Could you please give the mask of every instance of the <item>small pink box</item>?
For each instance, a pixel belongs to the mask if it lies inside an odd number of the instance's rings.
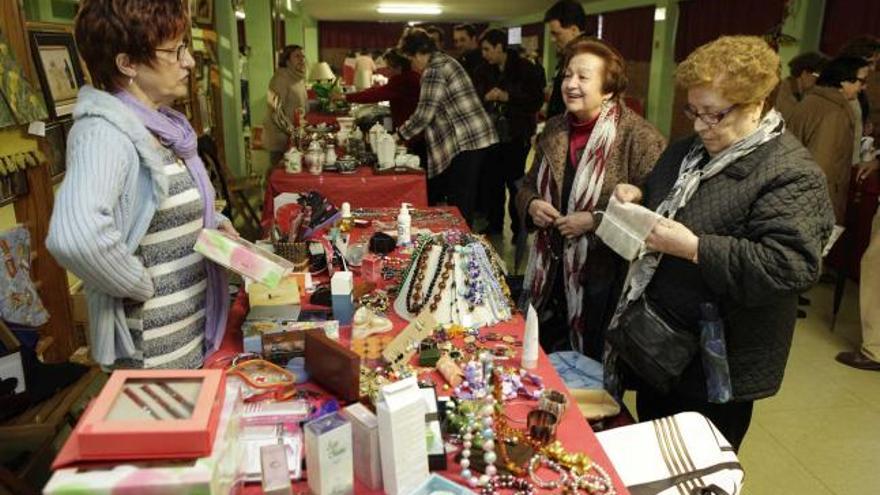
[[[373,282],[379,282],[382,278],[383,259],[373,254],[369,254],[363,257],[361,268],[361,273],[364,279]]]
[[[81,461],[142,459],[196,458],[210,455],[225,394],[225,372],[221,370],[120,370],[113,373],[98,396],[84,414],[73,433],[77,438]]]

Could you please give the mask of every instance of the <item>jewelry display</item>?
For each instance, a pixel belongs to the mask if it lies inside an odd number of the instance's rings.
[[[535,488],[526,480],[505,474],[497,477],[489,482],[481,491],[481,495],[496,495],[500,489],[513,490],[515,494],[528,495],[535,495]]]
[[[165,410],[169,414],[176,419],[184,419],[185,416],[173,408],[148,385],[144,384],[139,386],[139,389],[145,393]]]
[[[493,249],[486,247],[484,239],[458,231],[447,231],[437,234],[420,236],[416,241],[409,263],[402,273],[402,279],[394,306],[399,315],[409,320],[426,308],[436,315],[439,324],[453,324],[476,328],[492,325],[511,319],[514,306],[499,263]]]
[[[470,487],[486,486],[497,473],[497,469],[495,465],[497,458],[495,451],[495,432],[493,427],[496,399],[485,387],[478,397],[476,411],[465,413],[466,422],[462,435],[462,449],[460,462],[461,470],[461,476]],[[482,448],[485,465],[484,474],[477,476],[471,469],[471,448],[476,444]],[[481,359],[480,378],[486,383],[490,382],[493,375],[493,365],[491,357],[485,356]]]
[[[137,396],[138,395],[127,386],[122,389],[124,394],[142,410],[151,416],[153,419],[160,420],[162,419],[144,400]]]
[[[390,303],[389,294],[383,290],[375,290],[375,291],[362,295],[357,302],[359,306],[370,308],[375,313],[384,315],[388,310]]]
[[[185,408],[191,413],[195,410],[195,405],[176,391],[168,384],[162,381],[158,381],[156,385],[160,388]]]
[[[558,490],[561,486],[565,486],[569,481],[568,475],[561,465],[541,454],[537,454],[531,458],[528,469],[529,477],[536,486],[543,489]],[[548,481],[541,479],[536,472],[541,465],[555,472],[559,475],[558,479]]]
[[[585,474],[573,476],[572,487],[576,489],[585,489],[589,494],[602,495],[617,495],[610,476],[606,470],[597,464],[593,464],[591,471],[595,471],[595,473],[589,472]]]
[[[527,419],[527,428],[530,439],[540,445],[544,445],[554,440],[555,438],[558,419],[553,413],[541,410],[534,410],[529,412]]]
[[[560,420],[563,416],[567,408],[568,403],[568,399],[566,395],[556,390],[546,390],[540,395],[538,408],[552,413]]]
[[[543,447],[542,453],[552,460],[555,461],[570,470],[577,473],[586,473],[592,467],[593,463],[590,457],[583,453],[568,453],[559,441],[555,441]]]

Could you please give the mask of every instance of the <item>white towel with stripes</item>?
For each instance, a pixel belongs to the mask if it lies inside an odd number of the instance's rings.
[[[632,495],[738,495],[742,489],[744,474],[740,463],[731,445],[707,418],[697,412],[685,412],[657,420],[631,425],[601,432],[596,435],[618,474]]]

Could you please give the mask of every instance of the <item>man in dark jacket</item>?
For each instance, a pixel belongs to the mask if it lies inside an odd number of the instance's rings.
[[[551,95],[547,105],[546,118],[561,114],[566,110],[562,97],[561,85],[564,74],[564,61],[562,56],[566,45],[586,31],[586,15],[580,2],[573,0],[559,0],[545,14],[544,21],[549,28],[551,37],[556,46],[558,62],[553,82]]]
[[[481,54],[479,44],[479,38],[476,26],[472,24],[460,24],[453,27],[453,39],[454,45],[459,54],[458,60],[476,86],[476,81],[475,76],[485,64],[485,62]]]
[[[500,143],[493,147],[484,168],[483,179],[486,211],[489,223],[487,233],[498,234],[503,231],[505,192],[505,185],[509,194],[508,207],[512,223],[511,227],[515,239],[518,233],[519,219],[515,205],[515,199],[518,189],[517,184],[525,172],[525,163],[530,147],[530,139],[536,128],[536,115],[543,102],[544,73],[540,67],[522,58],[513,50],[508,50],[507,33],[499,29],[489,29],[480,38],[482,55],[488,65],[476,86],[486,108],[495,125]]]

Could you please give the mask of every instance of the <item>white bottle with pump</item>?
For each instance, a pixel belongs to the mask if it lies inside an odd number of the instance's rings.
[[[411,217],[408,209],[409,203],[402,203],[399,214],[397,218],[397,232],[398,236],[397,243],[398,246],[407,246],[411,244]]]

